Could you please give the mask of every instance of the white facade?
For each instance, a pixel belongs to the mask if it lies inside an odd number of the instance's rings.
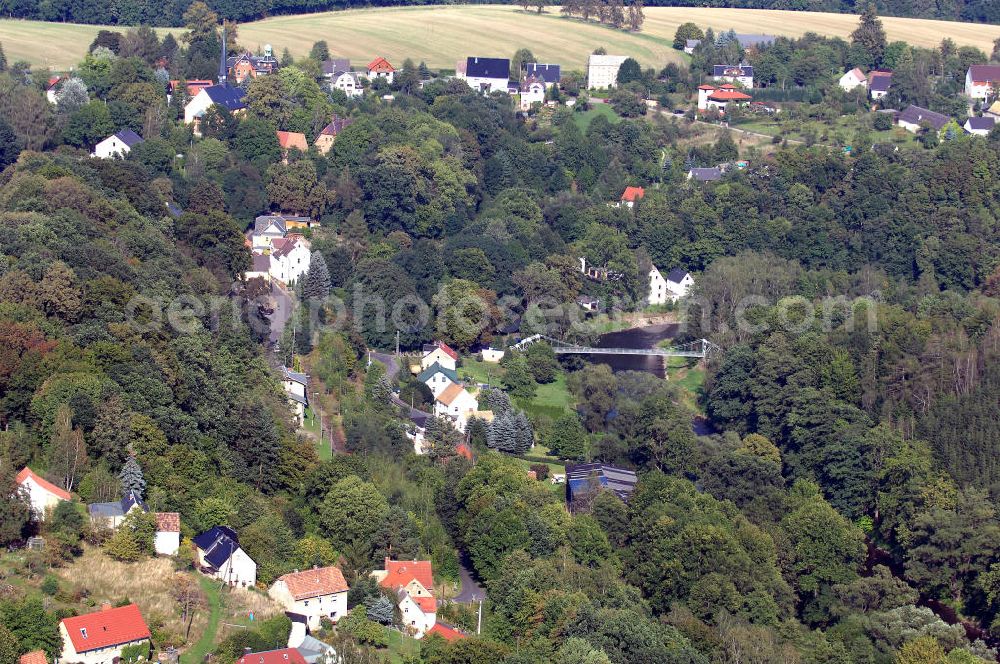
[[[184,107],[184,124],[191,124],[196,118],[200,116],[211,107],[214,103],[203,87],[191,99]]]
[[[279,578],[269,589],[268,594],[287,611],[305,616],[310,630],[316,630],[320,628],[321,618],[327,618],[335,622],[347,614],[347,590],[297,600],[290,591],[286,582]]]
[[[28,494],[33,517],[42,522],[49,511],[54,509],[58,503],[67,500],[65,492],[61,495],[55,491],[60,490],[26,468],[18,474],[17,482]]]
[[[123,648],[128,646],[140,644],[149,640],[144,638],[138,640],[79,653],[75,649],[65,626],[61,621],[59,628],[63,643],[63,649],[58,661],[63,664],[117,664]]]
[[[505,77],[499,77],[459,76],[462,79],[473,89],[484,94],[489,94],[493,92],[508,92],[508,79]]]
[[[242,548],[237,548],[234,552],[211,576],[233,586],[252,586],[256,584],[256,564]],[[205,551],[199,548],[198,553],[199,566],[204,567],[212,566],[205,559]]]
[[[284,237],[286,231],[281,228],[275,223],[271,222],[266,229],[259,232],[253,232],[251,238],[252,250],[256,252],[268,249],[272,246],[273,240]]]
[[[399,600],[398,605],[400,612],[402,624],[414,633],[415,638],[420,639],[433,627],[436,622],[436,613],[428,612],[424,612],[407,590],[402,590],[399,594]]]
[[[157,554],[171,556],[176,555],[179,550],[180,536],[180,532],[157,531],[155,535],[154,544],[154,549]]]
[[[463,432],[468,419],[478,411],[478,401],[476,397],[465,389],[461,388],[457,390],[451,389],[435,398],[434,414],[439,417],[447,417],[454,421],[457,429]]]
[[[286,284],[293,282],[306,273],[310,266],[311,252],[304,240],[296,240],[293,247],[287,251],[273,251],[271,257],[270,273],[272,278]]]
[[[331,88],[341,90],[349,97],[354,97],[362,95],[364,90],[359,77],[356,72],[341,72],[332,76],[331,83]]]
[[[435,398],[439,396],[444,390],[455,383],[449,376],[442,371],[438,371],[425,380],[425,384],[431,391]]]
[[[690,273],[685,273],[679,281],[675,281],[669,277],[666,280],[666,287],[670,294],[671,299],[675,301],[680,298],[687,296],[694,281]]]
[[[669,298],[667,287],[667,283],[658,269],[653,265],[649,272],[649,292],[647,300],[649,305],[656,305],[665,304]]]
[[[425,354],[421,359],[421,369],[426,369],[436,362],[441,366],[450,370],[455,371],[457,367],[456,360],[442,349],[436,346],[435,349]]]
[[[103,159],[118,157],[123,157],[131,151],[131,147],[124,142],[116,135],[112,135],[96,144],[94,151],[91,156]]]
[[[745,75],[741,73],[742,69],[741,67],[733,67],[728,71],[732,72],[717,76],[713,76],[713,81],[720,82],[737,83],[747,89],[752,89],[754,79],[752,75]]]
[[[860,86],[867,87],[867,78],[859,69],[854,68],[841,76],[838,82],[839,86],[845,91],[850,91]]]
[[[965,95],[974,100],[984,101],[988,98],[994,97],[993,92],[994,83],[1000,84],[1000,80],[995,81],[991,80],[992,76],[983,76],[977,77],[987,80],[974,80],[974,73],[971,67],[967,72],[965,80]],[[982,66],[978,69],[984,69]]]
[[[543,103],[545,98],[545,93],[546,87],[544,83],[540,81],[532,81],[521,86],[520,99],[520,109],[523,111],[529,111],[533,103]]]
[[[497,363],[501,361],[505,355],[505,351],[491,348],[486,348],[481,351],[483,361],[489,363]]]
[[[613,88],[617,87],[617,77],[620,66],[627,58],[627,56],[607,55],[591,55],[588,64],[588,72],[587,85],[588,89],[600,89]]]

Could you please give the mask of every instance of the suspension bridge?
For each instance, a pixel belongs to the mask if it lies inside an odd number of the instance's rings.
[[[540,334],[536,334],[526,338],[511,346],[512,349],[521,349],[538,342],[543,341],[548,342],[556,354],[591,354],[614,355],[636,355],[670,357],[709,358],[722,352],[722,348],[704,338],[676,346],[662,348],[658,347],[650,348],[607,348],[593,347],[570,343]]]

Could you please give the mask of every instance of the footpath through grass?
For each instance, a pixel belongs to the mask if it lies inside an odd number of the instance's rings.
[[[181,664],[199,664],[204,661],[205,657],[213,648],[220,621],[222,610],[222,603],[221,590],[219,584],[208,577],[199,575],[199,583],[206,597],[209,613],[208,622],[200,639],[187,651],[180,656]]]

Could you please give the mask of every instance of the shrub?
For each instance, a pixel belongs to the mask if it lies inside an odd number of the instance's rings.
[[[530,469],[536,473],[536,478],[540,481],[544,480],[548,477],[549,469],[548,465],[540,463],[538,464],[531,464]]]
[[[57,577],[48,574],[44,579],[40,587],[41,591],[45,594],[51,596],[55,596],[59,591],[59,583]]]

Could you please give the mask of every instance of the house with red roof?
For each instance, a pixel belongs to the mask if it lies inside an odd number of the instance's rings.
[[[113,608],[106,603],[98,612],[63,619],[60,623],[59,628],[63,643],[63,649],[59,659],[64,662],[78,664],[113,664],[118,661],[123,648],[147,642],[151,639],[150,631],[143,618],[138,607],[134,604]]]
[[[737,87],[729,83],[718,86],[707,84],[698,87],[698,111],[707,111],[713,109],[723,113],[730,104],[741,106],[745,105],[752,101],[752,97],[736,88]]]
[[[384,78],[390,85],[393,81],[395,69],[384,57],[379,56],[367,65],[367,74],[369,79],[373,80],[377,78]]]
[[[59,502],[72,500],[71,494],[63,488],[57,486],[25,467],[19,472],[15,478],[17,485],[28,494],[31,505],[33,517],[42,522],[50,510],[54,509]]]
[[[376,579],[381,587],[395,591],[397,602],[404,626],[417,638],[421,638],[436,624],[436,600],[433,594],[433,577],[431,561],[395,561],[385,558],[385,569],[372,571],[371,576]]]
[[[352,124],[354,120],[353,118],[342,118],[334,114],[330,122],[321,131],[314,143],[320,153],[326,155],[332,147],[337,137],[344,129]]]
[[[306,664],[306,660],[297,648],[283,648],[276,650],[245,654],[238,660],[238,664]]]
[[[633,208],[636,202],[644,197],[644,188],[636,186],[627,186],[622,195],[620,201],[620,206],[631,208]]]
[[[428,632],[428,635],[436,635],[441,637],[450,642],[468,637],[466,634],[451,626],[441,622],[437,622]]]
[[[36,650],[20,655],[19,664],[48,664],[48,660],[46,654],[43,650]]]
[[[290,150],[296,149],[303,153],[308,152],[308,144],[305,135],[299,132],[279,131],[276,132],[279,145],[282,151],[282,163],[288,164],[288,154]]]
[[[423,354],[420,365],[421,370],[425,370],[431,366],[436,362],[443,367],[452,371],[456,370],[459,357],[459,353],[442,342],[438,341],[431,344],[425,344],[423,347]]]
[[[349,587],[341,570],[335,566],[320,567],[316,566],[311,569],[286,574],[278,578],[269,589],[268,594],[288,612],[304,616],[310,630],[319,629],[322,617],[335,622],[347,614],[347,596]]]

